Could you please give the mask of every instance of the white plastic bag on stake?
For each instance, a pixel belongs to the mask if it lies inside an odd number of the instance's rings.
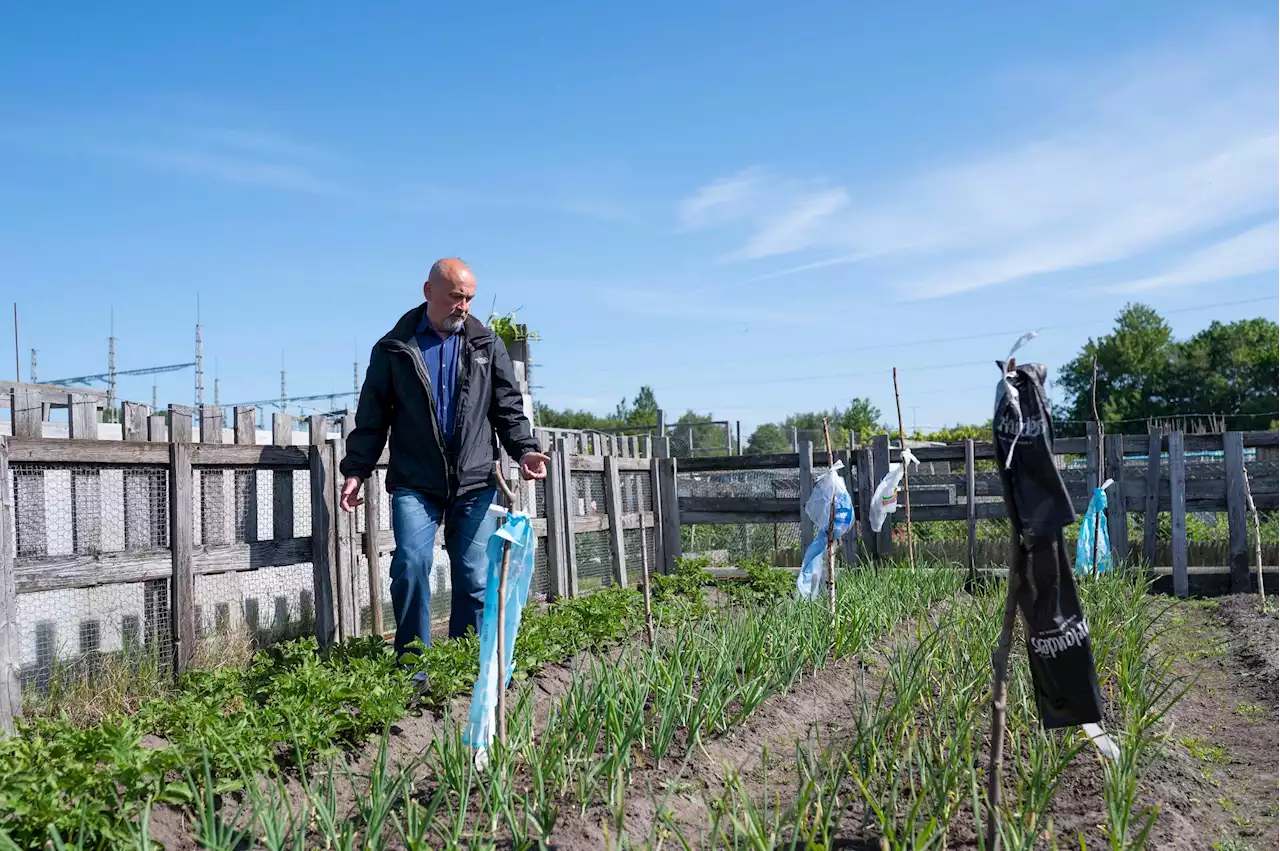
[[[506,673],[503,689],[510,683],[515,642],[523,607],[527,599],[534,567],[535,545],[534,531],[528,516],[522,512],[510,512],[495,504],[488,509],[491,513],[507,516],[507,521],[490,536],[487,545],[488,568],[480,642],[479,674],[474,689],[464,741],[477,750],[476,763],[481,770],[487,762],[487,751],[494,737],[498,689],[497,641],[498,601],[504,544],[510,542],[510,557],[506,589],[503,660],[503,667]]]
[[[805,553],[803,565],[797,580],[797,591],[802,598],[811,601],[817,599],[825,585],[827,564],[826,559],[826,548],[831,520],[831,508],[834,499],[835,505],[835,517],[834,536],[839,539],[851,529],[853,517],[852,499],[839,472],[843,467],[843,462],[837,461],[827,472],[814,483],[813,490],[804,508],[806,515],[814,523],[817,533],[813,542]]]
[[[890,465],[889,471],[876,488],[871,497],[870,518],[873,530],[879,532],[887,516],[896,512],[898,489],[904,475],[904,464],[913,464],[918,466],[919,462],[907,447],[902,449],[902,462]]]

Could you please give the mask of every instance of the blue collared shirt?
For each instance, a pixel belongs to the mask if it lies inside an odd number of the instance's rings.
[[[416,341],[424,359],[432,387],[436,409],[442,433],[447,446],[454,449],[454,425],[456,410],[459,373],[458,368],[462,336],[459,331],[444,338],[431,329],[425,308],[416,331]]]

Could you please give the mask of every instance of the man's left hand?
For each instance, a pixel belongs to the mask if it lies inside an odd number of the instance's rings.
[[[549,456],[535,451],[531,451],[524,454],[520,460],[520,469],[522,477],[525,481],[546,479],[547,474],[547,464],[550,460]]]

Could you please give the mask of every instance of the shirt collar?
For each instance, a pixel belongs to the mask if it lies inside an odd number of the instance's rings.
[[[438,337],[439,335],[434,329],[430,322],[426,306],[424,305],[418,325],[416,329],[417,334],[425,334],[429,331]],[[462,329],[459,329],[459,331],[449,335],[446,339],[457,337]]]

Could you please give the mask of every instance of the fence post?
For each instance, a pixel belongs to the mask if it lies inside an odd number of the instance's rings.
[[[192,559],[194,540],[193,472],[191,464],[190,443],[170,440],[169,499],[170,545],[172,570],[171,609],[173,637],[174,664],[177,674],[186,670],[195,652],[196,634],[194,574]]]
[[[1086,425],[1087,436],[1086,453],[1086,462],[1089,484],[1089,498],[1091,498],[1093,490],[1103,481],[1100,476],[1102,448],[1099,444],[1099,432],[1097,426],[1091,422]]]
[[[98,440],[98,418],[96,405],[92,399],[79,394],[71,393],[68,397],[68,406],[69,438],[77,440]]]
[[[874,470],[872,492],[888,473],[890,464],[890,449],[889,438],[886,433],[873,437],[872,451]],[[880,530],[876,535],[876,554],[882,558],[886,558],[892,555],[893,549],[893,541],[892,536],[894,519],[891,515],[886,517]]]
[[[325,444],[327,429],[327,417],[313,415],[309,420],[310,443],[309,458],[312,528],[312,558],[316,637],[321,647],[329,646],[337,639],[338,619],[336,593],[336,542],[334,532],[334,517],[335,513],[332,456]]]
[[[966,562],[967,574],[971,582],[976,578],[977,546],[976,476],[975,448],[973,439],[969,438],[964,441],[965,461],[967,536],[967,557]]]
[[[1174,592],[1178,597],[1185,598],[1189,595],[1189,580],[1187,568],[1187,548],[1186,523],[1184,434],[1179,431],[1168,434],[1169,450],[1168,449],[1170,473],[1172,572]]]
[[[629,587],[626,559],[624,531],[622,525],[621,486],[617,460],[616,456],[605,456],[604,461],[604,494],[606,509],[610,526],[610,537],[615,581],[623,588]]]
[[[138,403],[126,401],[121,403],[122,409],[122,439],[127,442],[143,442],[147,441],[148,426],[147,417],[148,407]]]
[[[663,547],[662,532],[663,527],[662,518],[661,478],[660,458],[650,454],[650,491],[652,504],[653,522],[652,528],[654,557],[651,567],[651,571],[660,571],[665,562],[665,556]]]
[[[875,486],[874,473],[871,450],[864,446],[856,450],[856,462],[858,474],[857,515],[863,557],[871,557],[875,551],[875,535],[871,529],[870,514],[871,497]]]
[[[1123,434],[1105,435],[1104,441],[1106,474],[1114,481],[1109,490],[1107,513],[1108,531],[1113,564],[1118,569],[1124,565],[1128,556],[1128,542],[1127,509],[1124,485],[1124,477]]]
[[[663,572],[669,574],[675,572],[677,562],[682,556],[681,526],[678,502],[677,459],[668,457],[659,461],[661,499],[662,503],[662,533],[664,557]]]
[[[16,523],[8,458],[8,438],[0,435],[0,732],[13,733],[15,719],[21,717],[20,651],[16,587],[14,572],[15,553],[12,543],[15,539]]]
[[[857,541],[858,537],[856,524],[851,523],[850,527],[843,537],[842,544],[845,554],[846,566],[852,566],[857,560]],[[852,497],[855,486],[853,475],[851,450],[847,449],[836,450],[837,458],[843,465],[841,474],[847,489]]]
[[[547,567],[551,574],[548,597],[552,599],[568,596],[566,556],[564,552],[566,535],[565,528],[564,500],[560,489],[561,469],[565,459],[559,447],[547,444],[543,450],[550,458],[547,467],[547,477],[544,481],[544,508],[547,531],[546,541],[547,557]]]
[[[344,480],[339,471],[339,465],[345,454],[345,442],[341,437],[327,441],[332,498],[336,559],[334,565],[339,640],[344,640],[360,635],[355,576],[355,534],[356,514],[340,510],[340,501]]]
[[[1247,519],[1247,505],[1244,476],[1244,458],[1243,435],[1239,430],[1223,434],[1229,540],[1230,584],[1232,594],[1249,592],[1251,583],[1249,573]]]
[[[1148,454],[1146,476],[1146,490],[1144,502],[1143,558],[1149,570],[1155,565],[1157,537],[1158,516],[1160,500],[1162,431],[1158,426],[1150,426],[1148,430]]]
[[[247,473],[244,514],[244,536],[246,543],[259,541],[258,518],[258,470],[252,467]],[[255,420],[256,410],[252,407],[243,406],[235,408],[234,433],[234,440],[237,445],[256,445],[256,424]],[[233,475],[240,476],[243,472],[237,471]]]
[[[369,588],[370,626],[373,634],[379,636],[384,634],[382,590],[381,584],[379,540],[380,536],[380,510],[381,488],[376,467],[364,485],[364,513],[365,523],[364,554],[366,558]],[[533,509],[529,506],[528,510],[532,516]]]
[[[295,476],[293,470],[276,470],[273,474],[273,539],[280,540],[295,537],[294,508],[294,494]],[[286,413],[274,413],[272,427],[273,436],[272,440],[274,445],[282,447],[293,446],[293,424],[292,417]]]
[[[43,436],[43,408],[39,398],[34,390],[15,388],[10,391],[10,405],[13,436],[21,438],[39,438]]]
[[[815,528],[813,523],[805,511],[813,486],[813,443],[809,440],[799,441],[798,450],[798,482],[801,510],[800,533],[800,545],[802,558],[814,540]]]
[[[168,437],[170,443],[191,443],[193,439],[193,421],[194,409],[186,406],[171,404],[167,407],[169,412]]]

